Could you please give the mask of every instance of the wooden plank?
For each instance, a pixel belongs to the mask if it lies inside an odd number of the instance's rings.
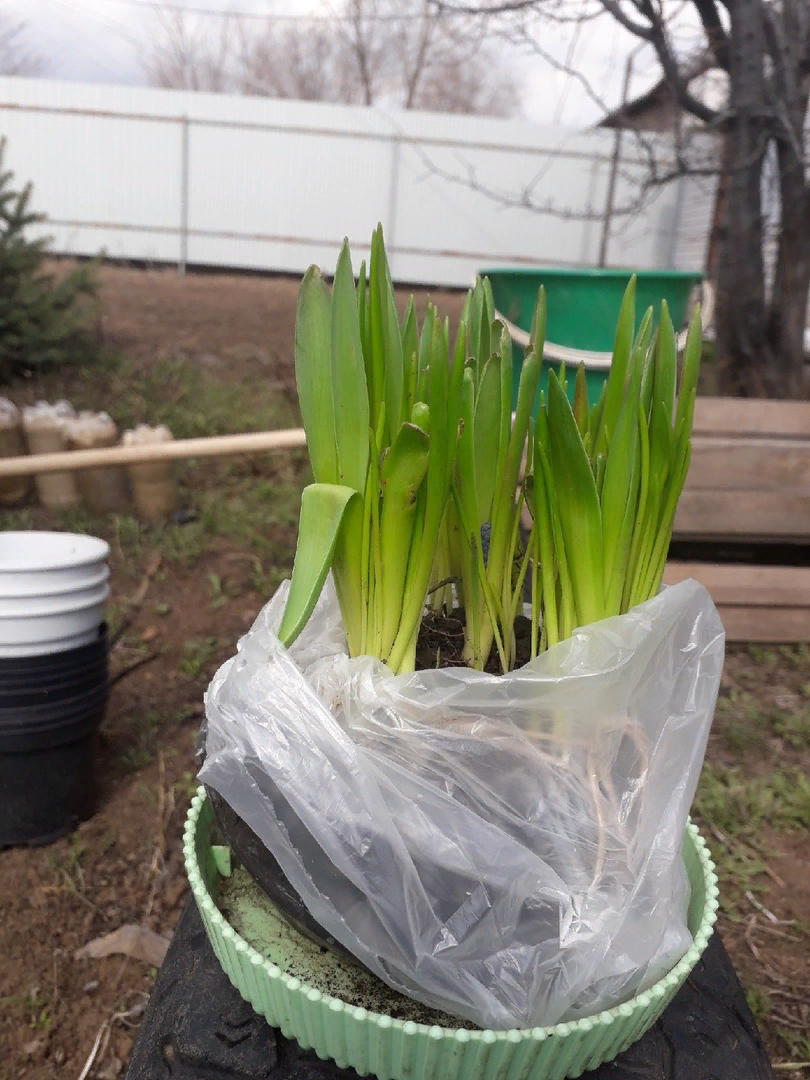
[[[665,568],[664,582],[669,585],[691,578],[700,582],[710,593],[716,605],[729,607],[806,608],[810,611],[810,567],[759,566],[735,564],[697,563],[670,561]]]
[[[671,561],[665,567],[664,582],[671,585],[692,577],[705,586],[711,594],[720,615],[729,642],[786,643],[810,642],[810,567],[768,567],[732,564],[690,563]]]
[[[797,643],[810,642],[810,609],[806,608],[725,607],[721,605],[718,610],[726,632],[726,641],[733,642],[780,643]]]
[[[773,436],[783,438],[810,438],[810,402],[700,397],[696,400],[693,429],[696,434],[742,436]]]
[[[674,533],[676,539],[746,538],[800,542],[810,541],[810,492],[768,491],[729,491],[685,488],[681,496],[675,518]]]
[[[733,439],[695,436],[693,440],[691,462],[685,485],[686,489],[708,489],[748,491],[786,489],[790,492],[803,491],[810,492],[810,440],[746,438]]]

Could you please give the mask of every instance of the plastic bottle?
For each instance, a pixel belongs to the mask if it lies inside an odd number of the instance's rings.
[[[0,397],[0,457],[7,458],[18,457],[27,454],[22,432],[20,411],[10,400]],[[0,505],[8,506],[16,504],[26,496],[30,489],[30,476],[0,478]]]
[[[156,461],[139,464],[130,464],[128,467],[136,513],[139,519],[152,521],[168,517],[175,508],[176,493],[172,461]],[[141,425],[135,429],[125,432],[122,438],[122,446],[138,446],[169,441],[174,438],[169,428],[163,425],[155,427]]]
[[[104,466],[90,469],[76,470],[75,477],[79,493],[86,508],[95,513],[122,512],[129,506],[129,488],[126,470],[120,466]],[[77,418],[66,421],[66,430],[69,448],[78,450],[111,447],[118,444],[118,429],[107,413],[82,411]]]
[[[66,401],[60,401],[53,405],[43,402],[23,409],[23,427],[29,452],[35,454],[62,452],[67,448],[66,422],[77,417],[74,408]],[[70,508],[79,504],[80,498],[74,474],[70,472],[52,472],[35,475],[35,483],[38,496],[43,507],[51,510]]]

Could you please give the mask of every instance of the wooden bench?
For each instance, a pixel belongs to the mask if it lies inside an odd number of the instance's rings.
[[[668,562],[664,579],[669,585],[692,576],[709,589],[719,610],[730,641],[783,642],[810,641],[810,533],[810,403],[712,398],[701,398],[696,405],[691,466],[677,512],[673,537],[676,549],[685,542],[745,546],[749,551],[775,545],[793,545],[798,558],[785,560],[805,565],[769,565],[731,562]]]

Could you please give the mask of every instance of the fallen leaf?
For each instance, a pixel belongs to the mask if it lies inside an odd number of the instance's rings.
[[[75,959],[98,958],[113,954],[124,954],[157,967],[162,964],[171,940],[145,927],[132,924],[126,924],[117,930],[89,942],[75,953]]]
[[[140,640],[145,643],[153,640],[158,635],[159,631],[157,627],[152,624],[144,629],[140,636]]]
[[[41,1048],[43,1041],[40,1039],[36,1039],[24,1044],[22,1048],[23,1052],[26,1056],[33,1056]]]

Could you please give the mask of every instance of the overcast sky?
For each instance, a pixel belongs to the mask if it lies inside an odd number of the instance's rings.
[[[71,80],[136,84],[145,82],[138,56],[148,38],[154,15],[150,0],[26,0],[25,4],[0,0],[0,10],[27,20],[29,44],[46,58],[49,77]],[[544,29],[542,43],[545,50],[561,61],[571,58],[596,92],[612,106],[618,105],[626,57],[631,50],[637,50],[639,42],[617,25],[609,16],[603,16],[576,29],[570,24]],[[510,53],[510,60],[522,74],[524,93],[523,117],[529,121],[584,127],[599,119],[600,112],[580,82],[561,73],[539,58]],[[211,0],[187,0],[192,7],[213,10],[232,10],[268,14],[319,11],[319,0]],[[634,57],[631,97],[644,91],[658,76],[658,68],[651,49],[645,45]],[[216,14],[210,16],[212,30],[218,24]]]

